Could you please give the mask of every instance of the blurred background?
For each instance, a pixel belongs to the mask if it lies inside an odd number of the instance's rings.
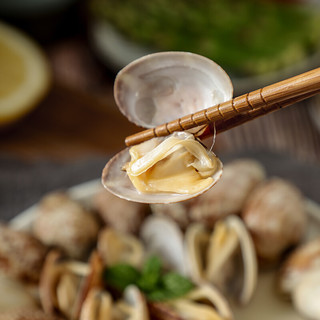
[[[320,59],[320,9],[317,1],[235,0],[198,1],[192,0],[158,0],[152,1],[130,0],[0,0],[0,193],[2,197],[1,216],[9,218],[36,201],[39,196],[54,188],[65,187],[94,178],[99,178],[104,164],[110,156],[124,148],[124,138],[140,129],[133,125],[118,111],[113,98],[113,83],[116,73],[129,62],[147,53],[172,50],[187,51],[201,54],[217,62],[228,72],[234,84],[235,96],[319,66]],[[316,97],[218,135],[214,151],[219,155],[256,155],[262,159],[280,155],[281,162],[292,161],[315,172],[320,173],[320,99]],[[19,92],[21,86],[28,88]]]

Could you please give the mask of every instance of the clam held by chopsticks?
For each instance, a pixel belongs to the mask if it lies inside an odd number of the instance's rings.
[[[199,55],[183,52],[165,52],[146,56],[135,61],[120,71],[116,78],[114,93],[118,107],[128,119],[138,125],[150,128],[202,109],[232,99],[233,89],[230,79],[223,69],[212,61]],[[222,173],[222,165],[212,152],[207,150],[190,134],[186,132],[180,132],[168,138],[159,138],[148,141],[134,149],[125,149],[110,160],[103,172],[103,183],[108,190],[122,198],[134,201],[150,203],[167,203],[185,200],[203,193],[218,181]],[[128,168],[128,164],[135,156],[137,161]],[[149,166],[141,167],[141,162],[150,163]],[[153,150],[152,160],[148,153]],[[137,185],[141,190],[137,191]],[[126,166],[127,172],[123,170]]]
[[[185,144],[188,139],[186,131],[191,129],[199,136],[203,137],[212,132],[212,124],[216,124],[216,129],[220,132],[307,98],[320,92],[320,68],[312,70],[297,76],[232,99],[232,85],[229,78],[223,70],[213,62],[203,57],[185,52],[166,52],[146,56],[131,63],[118,74],[115,85],[115,98],[120,109],[133,123],[150,128],[126,138],[126,144],[130,146],[141,143],[135,148],[124,150],[111,159],[104,169],[102,176],[102,182],[107,189],[116,195],[125,199],[139,202],[156,203],[165,203],[176,202],[192,198],[199,195],[214,185],[220,177],[222,172],[222,164],[215,158],[216,168],[210,172],[212,183],[196,190],[189,189],[193,184],[190,179],[182,180],[183,171],[176,178],[174,170],[175,163],[171,158],[176,156],[176,148],[186,150],[179,163],[184,165],[186,170],[194,166],[194,175],[199,174],[199,181],[203,178],[201,173],[214,166],[207,161],[206,168],[193,165],[197,163],[204,164],[206,159],[215,156],[209,151],[194,152],[200,146],[195,139],[193,146],[188,149]],[[185,134],[179,146],[166,142],[152,139],[169,135],[169,141]],[[166,179],[166,188],[158,188],[159,180],[163,173]],[[159,172],[154,176],[150,175],[154,170]],[[174,184],[168,190],[169,180]],[[181,191],[180,185],[186,187]]]

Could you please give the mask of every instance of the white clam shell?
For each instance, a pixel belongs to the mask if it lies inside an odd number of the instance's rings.
[[[124,299],[126,303],[130,306],[129,311],[128,317],[125,318],[127,319],[138,320],[149,320],[149,314],[145,297],[135,285],[131,285],[127,287],[126,288],[123,295],[124,295]]]
[[[196,54],[185,52],[161,52],[148,55],[136,60],[129,64],[119,72],[115,80],[114,93],[116,102],[121,112],[132,122],[143,127],[150,128],[182,117],[188,114],[204,109],[231,99],[233,94],[233,87],[230,78],[222,68],[211,60],[202,56]]]
[[[232,270],[232,278],[231,282],[237,281],[241,278],[241,287],[240,292],[236,294],[238,301],[243,305],[248,304],[253,296],[257,282],[258,270],[256,257],[253,242],[242,220],[237,216],[232,215],[221,221],[224,224],[229,228],[234,231],[236,235],[235,239],[228,235],[228,239],[224,239],[223,243],[219,243],[221,250],[209,255],[209,246],[212,239],[209,239],[210,233],[202,224],[196,223],[190,225],[185,234],[185,253],[188,270],[190,276],[197,284],[206,283],[210,283],[221,288],[224,291],[228,292],[228,283],[231,279],[224,279],[225,275],[229,272],[226,262],[232,262],[237,250],[239,245],[242,258],[243,268],[238,266]],[[204,257],[208,258],[205,264]],[[216,229],[211,232],[215,233]],[[210,276],[209,270],[212,274]]]
[[[207,188],[203,189],[199,192],[191,194],[162,193],[141,193],[134,187],[127,174],[123,169],[124,165],[129,162],[130,162],[131,158],[128,147],[117,154],[108,162],[103,170],[102,177],[102,183],[107,190],[119,197],[131,201],[146,203],[172,203],[187,200],[195,197],[210,189],[221,177],[223,169],[223,164],[217,157],[217,164],[218,168],[212,177],[213,181]],[[163,140],[165,138],[154,138]]]
[[[143,240],[149,253],[159,256],[169,269],[173,269],[183,275],[186,275],[186,269],[184,253],[183,236],[182,232],[174,221],[166,217],[154,216],[153,215],[146,219],[140,230],[140,236]]]

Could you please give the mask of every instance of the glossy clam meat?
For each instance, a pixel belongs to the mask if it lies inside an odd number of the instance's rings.
[[[114,94],[116,102],[121,112],[132,122],[140,126],[150,128],[231,99],[233,94],[233,87],[230,79],[223,69],[214,62],[206,58],[199,55],[185,52],[161,52],[143,57],[134,61],[121,70],[116,77],[114,89]]]
[[[128,172],[124,170],[131,161],[130,149],[125,149],[109,161],[103,171],[102,177],[102,181],[104,185],[109,191],[122,198],[133,201],[148,203],[168,203],[186,200],[194,197],[204,192],[214,185],[219,179],[222,173],[222,163],[212,152],[207,150],[187,132],[180,132],[166,138],[155,138],[143,144],[139,150],[133,153],[142,153],[141,163],[136,164],[139,170],[147,164],[152,164],[143,171],[141,181],[134,183],[137,177],[129,177]],[[142,191],[136,188],[136,185],[147,185],[149,182],[150,188]],[[169,149],[166,140],[172,138],[177,138],[177,144],[169,144]],[[179,151],[183,150],[181,154],[181,159],[176,160],[172,155]],[[157,147],[161,148],[164,142],[164,150],[157,151]],[[195,149],[189,145],[192,141],[196,145]],[[149,155],[149,151],[152,155],[144,159],[143,154]],[[184,143],[188,141],[188,146],[179,143]],[[170,189],[163,189],[164,186]],[[172,159],[173,164],[169,164]],[[209,172],[207,166],[209,162]],[[205,173],[204,177],[200,176]],[[184,158],[188,158],[187,162]]]

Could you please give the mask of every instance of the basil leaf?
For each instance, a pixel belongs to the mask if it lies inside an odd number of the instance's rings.
[[[160,274],[161,269],[162,265],[161,264],[161,260],[156,256],[153,256],[149,257],[147,261],[146,261],[142,270],[142,274],[148,274],[152,273],[153,274],[157,273]]]
[[[141,275],[139,271],[137,269],[130,265],[126,264],[118,264],[108,268],[104,270],[103,277],[105,282],[107,286],[110,286],[116,289],[120,290],[124,290],[128,285],[132,284],[136,284]]]
[[[162,288],[163,289],[158,289],[147,294],[146,295],[148,301],[156,301],[161,302],[170,300],[180,297],[175,295],[173,293],[167,290]]]
[[[185,294],[191,290],[194,286],[192,282],[187,278],[179,274],[174,272],[169,272],[171,273],[164,274],[161,280],[164,288],[169,291],[173,294],[177,296],[180,296]]]
[[[183,276],[179,274],[174,272],[169,272],[171,273],[164,274],[161,278],[157,288],[151,292],[147,293],[147,299],[151,301],[165,301],[175,299],[180,297],[184,295],[194,288],[193,284],[190,280]]]
[[[160,279],[161,273],[161,262],[159,258],[155,256],[151,256],[146,262],[143,268],[141,276],[137,282],[137,284],[140,289],[145,292],[149,292],[156,289],[158,283]]]
[[[190,280],[183,276],[175,272],[171,272],[164,274],[161,273],[161,260],[157,257],[150,257],[145,263],[141,272],[131,265],[123,263],[112,266],[104,270],[103,277],[105,285],[117,290],[122,291],[129,285],[133,284],[138,286],[146,295],[148,300],[153,301],[165,301],[181,297],[191,290],[194,286]]]

